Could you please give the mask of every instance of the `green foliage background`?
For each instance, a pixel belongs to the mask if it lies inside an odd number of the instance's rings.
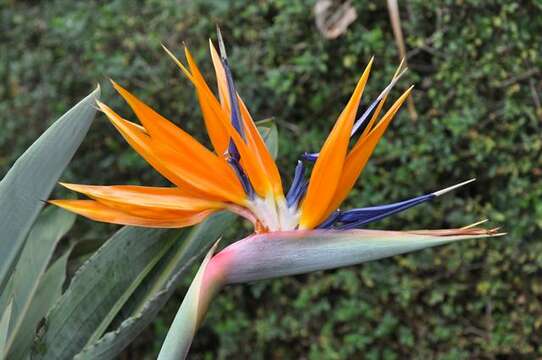
[[[419,116],[414,122],[404,110],[392,124],[345,207],[396,201],[473,177],[479,180],[465,189],[378,223],[374,227],[395,229],[461,226],[487,217],[510,234],[503,238],[463,243],[345,269],[227,288],[215,301],[193,347],[192,358],[308,358],[313,359],[380,358],[459,359],[542,354],[542,239],[542,109],[540,105],[542,86],[542,6],[540,1],[410,0],[400,4],[411,70],[399,87],[416,84],[413,96]],[[130,117],[127,107],[112,91],[106,78],[116,79],[191,133],[206,141],[192,87],[161,49],[161,41],[180,55],[183,41],[188,44],[208,74],[212,75],[206,41],[219,23],[227,40],[238,88],[257,118],[276,117],[281,135],[279,163],[288,182],[296,159],[303,151],[318,149],[371,55],[377,58],[367,93],[374,97],[386,85],[399,61],[384,1],[354,0],[359,19],[337,40],[325,40],[316,29],[312,9],[315,1],[293,0],[253,1],[68,1],[1,1],[0,5],[0,176],[51,122],[100,81],[105,102]],[[129,183],[156,184],[164,182],[122,140],[104,118],[99,116],[64,180],[102,184]],[[163,311],[161,317],[125,352],[131,359],[155,355],[186,288]],[[74,238],[101,239],[114,228],[79,219]]]

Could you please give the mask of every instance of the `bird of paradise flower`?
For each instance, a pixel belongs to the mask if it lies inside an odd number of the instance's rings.
[[[350,265],[468,238],[497,236],[497,229],[482,229],[475,224],[458,229],[397,231],[361,230],[365,225],[433,199],[474,180],[468,180],[444,189],[395,203],[342,211],[339,207],[355,184],[377,144],[392,120],[412,91],[411,86],[380,116],[390,91],[405,71],[400,64],[390,83],[356,120],[358,109],[373,63],[371,59],[362,74],[349,100],[318,153],[304,153],[297,164],[289,190],[285,193],[278,168],[258,130],[246,105],[237,92],[223,42],[219,31],[219,53],[210,40],[210,50],[218,87],[218,98],[214,95],[187,48],[185,52],[188,67],[182,64],[168,49],[164,48],[195,87],[207,131],[214,151],[210,150],[115,82],[113,86],[126,101],[142,124],[127,121],[102,102],[99,107],[129,144],[175,187],[99,186],[63,183],[65,187],[88,196],[91,200],[51,200],[53,204],[96,221],[148,227],[171,228],[191,226],[202,221],[212,213],[226,209],[247,219],[253,224],[255,234],[233,244],[213,256],[214,248],[209,252],[190,288],[169,332],[159,357],[163,359],[184,358],[212,297],[225,284],[238,283]],[[313,162],[310,178],[306,177],[307,167]],[[350,147],[351,138],[356,138],[354,145]]]

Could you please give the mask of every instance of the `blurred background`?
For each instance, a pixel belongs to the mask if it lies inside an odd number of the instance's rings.
[[[466,188],[373,225],[377,228],[397,229],[459,227],[485,218],[508,233],[507,237],[461,243],[344,269],[226,288],[214,302],[193,346],[191,359],[349,359],[436,358],[440,359],[534,357],[542,355],[542,177],[542,5],[541,1],[409,0],[398,4],[409,70],[392,95],[415,83],[411,112],[405,107],[389,129],[344,207],[371,205],[402,200],[474,177],[478,180]],[[1,1],[0,9],[0,176],[4,175],[18,156],[59,116],[100,82],[103,101],[130,119],[135,119],[112,89],[107,78],[114,79],[201,140],[207,142],[193,88],[159,46],[163,43],[180,56],[186,42],[210,80],[213,76],[207,40],[215,37],[215,24],[221,25],[239,91],[257,119],[274,117],[280,132],[279,165],[288,184],[300,153],[318,150],[370,57],[375,55],[375,65],[362,103],[366,106],[389,82],[400,60],[386,1],[330,1],[326,9],[315,14],[315,0],[225,1],[118,0],[108,1]],[[103,115],[99,115],[63,180],[96,184],[164,184],[164,180],[127,146]],[[188,285],[189,278],[155,321],[122,356],[127,359],[143,359],[155,356]],[[92,223],[80,217],[70,238],[95,246],[118,227]],[[230,242],[248,232],[248,226],[240,225],[226,236]]]

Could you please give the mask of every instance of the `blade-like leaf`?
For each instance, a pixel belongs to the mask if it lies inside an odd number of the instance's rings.
[[[34,333],[26,333],[20,331],[21,325],[42,277],[52,256],[57,243],[67,232],[71,227],[75,219],[75,215],[54,207],[49,207],[42,212],[37,221],[32,228],[18,261],[12,279],[12,293],[13,305],[10,323],[10,334],[6,348],[6,353],[11,353],[11,348],[16,338],[23,337],[32,339]]]
[[[95,103],[99,95],[99,87],[97,89],[67,112],[48,129],[16,162],[0,183],[0,292],[2,292],[14,267],[17,258],[23,246],[29,230],[43,206],[42,200],[47,199],[57,181],[82,141],[88,130],[96,111]]]
[[[66,277],[66,265],[71,251],[65,251],[67,252],[55,261],[42,277],[36,292],[30,303],[23,319],[16,337],[7,353],[10,359],[25,359],[27,354],[29,354],[36,329],[40,320],[45,317],[47,312],[60,297],[62,292],[62,286]]]
[[[13,277],[10,277],[3,290],[0,294],[0,314],[2,314],[11,300],[13,292],[12,293],[13,287]]]
[[[200,322],[207,309],[206,309],[216,287],[207,287],[208,283],[206,280],[206,271],[210,260],[218,243],[216,243],[208,252],[197,273],[174,319],[158,356],[158,360],[185,359],[187,355],[195,333]]]
[[[44,359],[63,359],[72,358],[86,346],[99,338],[106,329],[130,296],[177,238],[180,232],[176,230],[166,230],[128,227],[124,227],[109,239],[76,273],[68,289],[47,315],[45,330],[38,341],[37,352],[33,357]]]
[[[0,359],[4,359],[6,353],[5,351],[5,347],[7,340],[12,307],[10,302],[6,307],[5,311],[1,314],[0,319]]]
[[[193,263],[204,254],[219,237],[224,230],[229,227],[235,218],[233,214],[223,212],[214,215],[201,224],[182,234],[182,241],[177,241],[144,282],[137,290],[122,311],[126,313],[120,326],[115,330],[104,335],[99,341],[86,347],[81,353],[76,356],[76,360],[91,359],[112,359],[122,351],[154,318],[158,312],[173,294],[176,287]]]
[[[465,239],[491,236],[482,234],[447,236],[424,235],[408,232],[368,230],[330,231],[318,230],[316,231],[303,231],[282,232],[256,235],[242,240],[231,245],[215,256],[212,261],[219,263],[221,267],[225,267],[226,283],[242,283],[252,281],[329,269],[357,264]]]

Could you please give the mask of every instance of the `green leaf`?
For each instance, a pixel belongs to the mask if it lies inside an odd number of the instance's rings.
[[[235,243],[226,248],[217,255],[218,258],[227,259],[226,283],[243,283],[252,281],[305,273],[353,265],[461,240],[492,236],[476,234],[470,235],[441,236],[409,232],[370,230],[351,230],[347,231],[313,230],[270,233],[251,236]]]
[[[216,247],[218,244],[217,242],[208,252],[191,284],[167,334],[158,356],[158,360],[162,360],[185,359],[187,355],[198,326],[204,315],[211,299],[216,288],[208,288],[206,285],[206,279],[205,274],[209,263]]]
[[[66,278],[66,270],[67,262],[71,252],[69,249],[61,257],[57,259],[45,273],[41,280],[22,321],[18,332],[11,347],[7,352],[10,359],[25,359],[31,348],[32,342],[34,338],[35,332],[40,320],[44,318],[48,311],[60,297],[62,293],[62,287]]]
[[[6,353],[5,350],[5,346],[7,341],[9,326],[10,319],[12,306],[11,305],[11,301],[6,307],[5,311],[3,312],[1,317],[0,318],[0,359],[4,359]]]
[[[47,315],[44,331],[38,340],[36,358],[47,359],[63,359],[72,358],[86,346],[99,338],[105,331],[120,309],[154,266],[171,247],[180,234],[180,230],[170,230],[124,227],[107,240],[105,244],[82,265],[75,275],[68,289]]]
[[[22,329],[22,324],[34,296],[37,291],[40,280],[44,273],[55,249],[57,243],[68,231],[72,226],[75,219],[75,215],[54,207],[49,207],[42,212],[37,221],[32,228],[18,261],[12,277],[12,297],[13,305],[10,323],[10,335],[6,347],[6,352],[11,354],[11,347],[17,338],[33,338],[33,328],[30,333],[24,331],[29,329]]]
[[[43,200],[47,199],[56,183],[85,136],[96,112],[95,104],[100,92],[98,88],[67,112],[48,129],[16,162],[0,183],[0,293],[3,291],[26,239],[28,232],[43,206]]]
[[[0,293],[0,314],[4,313],[3,312],[7,307],[11,300],[13,292],[12,293],[13,287],[13,277],[10,277],[5,287],[4,288],[2,293]]]
[[[165,257],[157,265],[137,290],[123,309],[128,314],[124,316],[121,324],[117,329],[104,335],[99,341],[86,347],[81,353],[76,356],[77,360],[88,359],[112,359],[122,351],[154,318],[158,312],[173,294],[176,287],[186,273],[197,259],[199,259],[220,236],[223,231],[233,222],[235,217],[232,213],[223,212],[212,216],[201,224],[185,231],[182,236],[183,241],[176,241]]]
[[[273,158],[276,159],[278,154],[278,130],[275,123],[272,120],[268,121],[264,120],[266,125],[261,125],[260,126],[261,122],[258,123],[258,129],[262,137],[265,142],[268,149]]]

